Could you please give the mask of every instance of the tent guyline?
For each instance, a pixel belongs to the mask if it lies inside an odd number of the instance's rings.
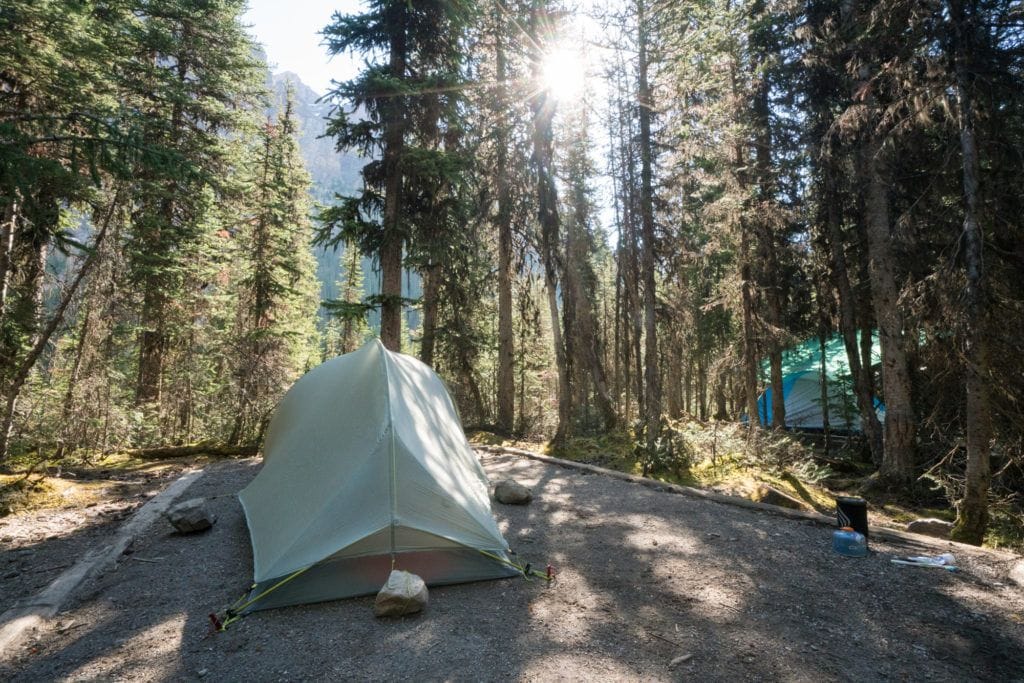
[[[291,574],[261,593],[246,600],[256,586],[255,584],[238,598],[232,605],[224,610],[222,619],[219,613],[210,613],[209,617],[213,630],[217,632],[226,631],[229,626],[242,619],[247,614],[246,610],[251,606],[280,587],[307,571],[311,567],[305,567]],[[553,582],[556,575],[553,565],[548,564],[544,572],[532,568],[531,562],[522,565],[483,550],[478,550],[481,554],[502,564],[515,569],[527,581],[533,581],[533,578],[540,578],[549,583]],[[392,569],[398,568],[393,561]]]

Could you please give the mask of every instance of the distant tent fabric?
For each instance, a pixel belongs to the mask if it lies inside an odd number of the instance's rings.
[[[253,610],[375,593],[384,584],[392,567],[417,573],[430,585],[506,577],[518,573],[492,556],[508,561],[508,548],[491,513],[486,475],[465,438],[454,405],[438,375],[415,358],[388,351],[376,338],[355,352],[328,361],[301,377],[282,399],[266,432],[264,469],[239,495],[247,518],[253,549],[255,597],[278,585],[252,605]]]
[[[824,429],[821,389],[821,347],[818,339],[811,339],[783,352],[783,396],[786,412],[786,427],[799,429]],[[828,385],[829,423],[831,429],[853,432],[861,431],[859,414],[845,346],[841,335],[834,335],[827,340],[825,347],[825,368]],[[773,392],[769,385],[758,399],[758,410],[761,424],[771,426]],[[877,332],[872,334],[872,365],[880,363],[881,352]],[[881,417],[884,413],[884,406],[876,397],[875,406]],[[766,361],[762,366],[766,374],[768,369]]]

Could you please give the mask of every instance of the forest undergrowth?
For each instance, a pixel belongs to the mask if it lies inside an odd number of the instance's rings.
[[[836,496],[861,496],[868,499],[871,523],[902,529],[908,521],[921,518],[935,518],[953,522],[957,514],[950,494],[952,483],[927,474],[900,496],[871,488],[873,469],[861,435],[832,435],[826,446],[824,434],[758,430],[752,433],[741,424],[720,422],[676,421],[668,423],[657,457],[649,459],[645,474],[643,449],[637,449],[637,439],[629,432],[619,431],[603,435],[573,437],[560,449],[541,437],[507,438],[489,431],[472,431],[470,441],[476,444],[517,448],[678,484],[749,498],[760,484],[770,485],[822,514],[834,514]],[[992,525],[985,539],[984,546],[1024,551],[1024,508],[1012,495],[992,499]]]

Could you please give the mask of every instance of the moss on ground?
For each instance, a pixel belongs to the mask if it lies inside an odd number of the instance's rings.
[[[0,474],[0,517],[19,512],[47,509],[82,507],[109,500],[111,496],[108,489],[136,478],[157,476],[170,470],[179,470],[182,465],[202,466],[215,459],[205,456],[153,461],[136,458],[122,452],[97,456],[79,455],[58,461],[45,459],[41,461],[36,453],[12,456],[5,464],[4,472]]]

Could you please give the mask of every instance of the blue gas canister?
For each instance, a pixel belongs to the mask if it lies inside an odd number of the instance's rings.
[[[849,527],[844,527],[833,532],[833,549],[839,554],[850,557],[863,557],[867,556],[868,552],[867,544],[865,536]]]

